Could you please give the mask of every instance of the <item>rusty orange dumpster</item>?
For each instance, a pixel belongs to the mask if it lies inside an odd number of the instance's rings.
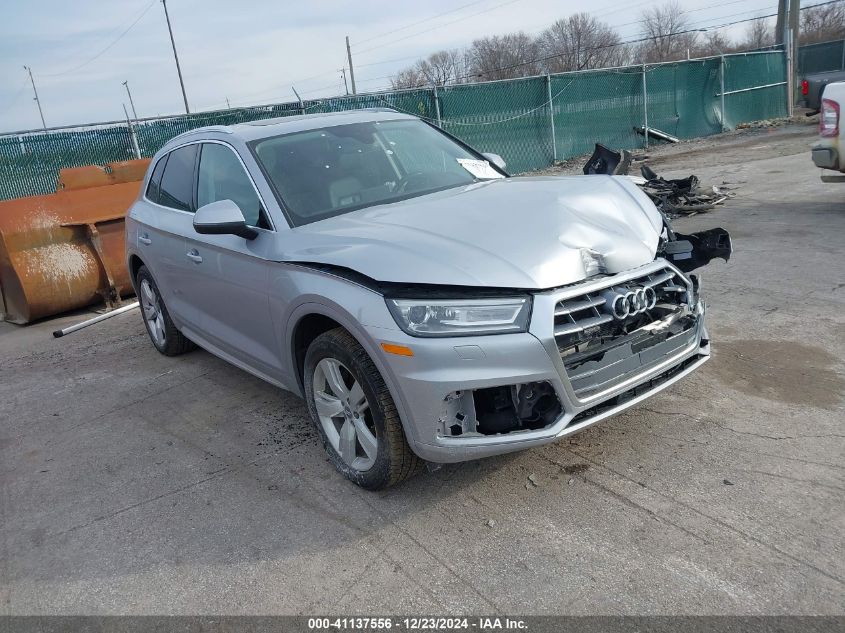
[[[121,297],[133,292],[124,260],[124,220],[126,212],[136,197],[149,160],[148,159],[62,170],[59,175],[59,190],[55,193],[0,202],[0,311],[9,322],[21,323],[102,302],[111,308],[120,304]]]

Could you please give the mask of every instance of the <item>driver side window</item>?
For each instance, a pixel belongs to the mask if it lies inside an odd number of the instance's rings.
[[[260,200],[250,179],[234,151],[227,146],[216,143],[203,143],[200,156],[197,189],[197,199],[198,207],[221,200],[229,199],[236,203],[241,210],[248,225],[265,228],[269,226],[262,213]]]

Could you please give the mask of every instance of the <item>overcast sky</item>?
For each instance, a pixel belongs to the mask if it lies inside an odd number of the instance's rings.
[[[293,101],[292,84],[305,99],[344,94],[340,69],[346,64],[345,35],[350,35],[359,93],[389,87],[389,75],[424,55],[442,48],[468,45],[474,38],[520,30],[535,34],[556,19],[584,10],[616,27],[624,39],[635,39],[641,31],[637,23],[641,10],[653,5],[653,0],[595,0],[589,3],[573,0],[413,0],[297,0],[167,0],[191,110],[225,109],[227,97],[232,106]],[[112,120],[123,117],[122,103],[129,105],[122,82],[128,80],[139,117],[181,113],[184,109],[161,0],[5,0],[0,25],[0,131],[40,128],[40,120],[24,65],[31,65],[48,127]],[[777,0],[679,0],[691,23],[700,28],[775,12]],[[744,28],[736,27],[723,32],[740,36]],[[114,42],[137,18],[137,22],[122,38]]]

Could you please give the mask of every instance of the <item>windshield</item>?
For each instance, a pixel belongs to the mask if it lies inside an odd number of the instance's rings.
[[[409,198],[486,179],[503,177],[486,162],[437,130],[419,120],[392,120],[333,126],[262,139],[250,144],[255,155],[272,184],[293,226],[306,224],[361,208]]]

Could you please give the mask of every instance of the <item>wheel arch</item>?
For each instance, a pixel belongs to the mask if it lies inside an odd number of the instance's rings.
[[[141,266],[144,266],[145,264],[142,259],[138,255],[133,253],[128,258],[127,264],[129,271],[130,277],[130,281],[134,287],[136,282],[137,274]]]
[[[344,326],[328,315],[318,312],[310,312],[299,319],[294,326],[291,338],[291,357],[296,380],[300,390],[304,392],[304,377],[303,377],[305,357],[308,348],[313,341],[321,334],[332,329]]]
[[[335,308],[321,303],[303,303],[291,313],[288,323],[286,339],[296,386],[300,394],[305,397],[303,382],[304,359],[308,344],[321,333],[337,327],[342,327],[364,348],[381,375],[397,408],[406,438],[413,449],[418,441],[412,425],[408,421],[407,407],[393,375],[383,358],[378,352],[378,345],[354,318],[339,307]],[[296,346],[305,344],[300,353]]]

